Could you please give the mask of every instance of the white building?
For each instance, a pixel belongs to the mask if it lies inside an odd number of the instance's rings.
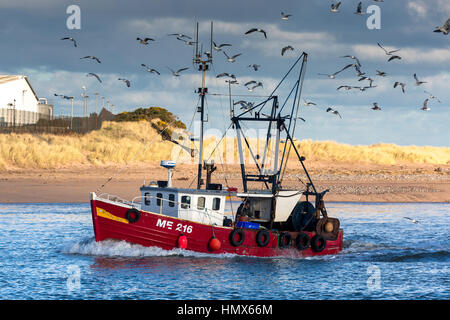
[[[18,126],[37,123],[39,119],[46,119],[51,120],[53,117],[53,105],[48,105],[46,98],[39,98],[29,82],[26,76],[20,75],[0,75],[0,126]]]

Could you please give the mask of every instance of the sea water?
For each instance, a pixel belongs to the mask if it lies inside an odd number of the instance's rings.
[[[389,204],[371,203],[328,203],[327,208],[329,215],[340,219],[344,234],[344,251],[336,255],[307,258],[265,258],[243,257],[231,254],[217,255],[202,254],[176,249],[168,251],[157,248],[148,248],[120,241],[95,242],[89,204],[0,204],[0,299],[278,299],[450,299],[450,273],[450,203]],[[420,223],[414,223],[404,217],[416,219]]]

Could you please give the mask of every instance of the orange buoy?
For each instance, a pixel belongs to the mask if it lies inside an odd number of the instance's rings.
[[[177,244],[178,248],[185,249],[187,248],[187,238],[184,234],[180,234],[177,240]]]
[[[216,251],[220,249],[221,247],[221,243],[217,238],[213,236],[210,240],[208,245],[211,250]]]

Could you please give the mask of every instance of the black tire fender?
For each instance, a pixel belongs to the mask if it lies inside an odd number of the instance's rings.
[[[304,232],[300,232],[297,236],[295,242],[297,249],[301,250],[305,250],[306,249],[310,246],[311,242],[311,240],[308,234]]]
[[[266,247],[270,241],[270,234],[268,231],[264,230],[259,230],[256,236],[256,242],[259,247]]]
[[[126,213],[126,218],[129,222],[130,223],[136,223],[140,218],[140,213],[138,209],[132,208],[133,209],[129,209]]]
[[[236,247],[240,246],[244,241],[245,239],[245,234],[243,230],[241,229],[235,229],[230,233],[229,238],[229,240],[232,245]],[[236,235],[240,236],[239,237],[238,240],[236,240]]]
[[[292,241],[292,235],[288,232],[282,232],[279,237],[279,247],[281,248],[285,248],[290,246]]]
[[[311,248],[316,252],[320,252],[324,250],[326,246],[326,240],[322,235],[316,234],[311,240]]]

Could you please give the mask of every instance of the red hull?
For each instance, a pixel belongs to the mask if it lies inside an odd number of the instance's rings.
[[[108,239],[118,239],[148,247],[153,246],[168,250],[176,248],[180,234],[184,234],[187,238],[187,250],[198,252],[219,254],[226,253],[241,255],[263,257],[283,256],[294,257],[301,257],[336,254],[342,250],[343,242],[343,231],[340,229],[338,238],[333,241],[327,240],[325,249],[320,252],[315,252],[309,247],[304,250],[298,250],[295,246],[295,240],[289,247],[281,248],[278,244],[278,236],[276,232],[270,230],[270,240],[266,247],[258,246],[256,240],[258,230],[242,229],[245,233],[244,242],[239,246],[233,246],[229,239],[233,228],[207,225],[140,210],[140,219],[134,223],[129,223],[124,216],[131,207],[95,198],[91,203],[93,223],[96,241],[102,241]],[[209,248],[209,242],[214,235],[221,242],[220,250],[213,250]],[[294,241],[297,233],[291,232]],[[312,238],[315,233],[307,233]]]

